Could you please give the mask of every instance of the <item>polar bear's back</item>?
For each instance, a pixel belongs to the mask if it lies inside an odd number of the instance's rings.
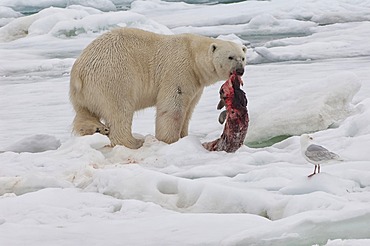
[[[159,35],[154,35],[141,30],[124,28],[119,28],[104,34],[97,38],[84,49],[82,53],[76,61],[74,67],[80,71],[94,69],[94,71],[99,72],[99,69],[104,69],[100,72],[107,73],[107,69],[121,69],[125,66],[135,63],[142,63],[146,65],[154,55],[158,41],[162,37]]]
[[[97,93],[104,94],[105,99],[112,97],[111,90],[121,90],[116,94],[124,95],[129,93],[142,102],[143,97],[147,99],[148,103],[142,104],[139,108],[152,106],[160,83],[166,79],[171,74],[185,73],[191,68],[194,61],[192,53],[198,51],[194,44],[208,46],[212,39],[196,35],[189,34],[175,35],[167,35],[157,34],[138,29],[128,28],[118,28],[102,35],[96,39],[85,48],[74,64],[71,73],[71,94],[80,94],[88,96],[95,97]],[[120,84],[119,81],[131,81],[127,83]],[[135,82],[135,86],[130,85]],[[145,94],[149,92],[153,94]]]
[[[150,78],[152,77],[149,73],[151,64],[157,48],[158,41],[164,38],[164,35],[159,35],[136,29],[121,28],[108,32],[100,36],[87,46],[76,60],[72,68],[70,86],[71,101],[80,100],[79,104],[88,104],[90,106],[96,103],[102,103],[98,99],[111,100],[116,102],[124,100],[124,95],[130,95],[130,98],[146,98],[146,100],[139,99],[142,103],[137,108],[144,108],[153,105],[155,98],[156,92],[155,88],[151,88]],[[138,95],[144,93],[143,88],[146,88],[145,92],[152,94],[144,95]]]

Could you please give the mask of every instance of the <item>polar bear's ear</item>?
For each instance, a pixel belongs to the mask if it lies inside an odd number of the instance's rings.
[[[243,52],[246,53],[247,51],[247,47],[243,45],[242,48]]]
[[[217,47],[216,43],[212,43],[210,46],[210,49],[211,53],[214,53],[217,48]]]

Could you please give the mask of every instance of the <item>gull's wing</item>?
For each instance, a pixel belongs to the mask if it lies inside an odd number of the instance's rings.
[[[338,155],[334,153],[329,151],[325,148],[319,145],[313,144],[312,144],[308,146],[306,152],[305,150],[305,155],[306,155],[308,159],[312,160],[312,161],[320,163],[320,162],[324,162],[335,159],[338,159],[339,157]]]

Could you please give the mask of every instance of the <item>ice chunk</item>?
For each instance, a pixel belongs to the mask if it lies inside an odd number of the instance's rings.
[[[351,103],[354,96],[359,90],[361,86],[359,79],[355,74],[349,72],[345,72],[330,76],[325,79],[317,81],[312,81],[312,83],[300,85],[295,87],[284,89],[275,93],[266,95],[255,103],[251,102],[249,106],[251,119],[248,133],[246,139],[246,143],[263,142],[277,136],[301,135],[302,133],[311,132],[327,129],[333,124],[338,122],[349,116],[353,107]]]
[[[50,34],[59,37],[69,37],[89,33],[98,33],[115,28],[124,26],[133,27],[164,34],[172,34],[172,32],[166,27],[140,14],[129,12],[112,12],[106,13],[85,7],[70,6],[72,7],[65,9],[50,7],[39,12],[39,13],[28,16],[21,17],[16,19],[0,29],[0,41],[10,41],[24,37],[28,35],[33,36],[37,35]]]
[[[61,141],[54,137],[54,136],[42,134],[39,134],[31,136],[22,139],[12,144],[5,148],[5,151],[17,152],[18,153],[25,152],[29,152],[34,153],[41,152],[49,150],[54,150],[60,147],[61,145]]]

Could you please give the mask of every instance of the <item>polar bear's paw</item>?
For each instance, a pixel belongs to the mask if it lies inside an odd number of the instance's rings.
[[[81,126],[74,130],[77,131],[78,134],[82,136],[96,134],[94,133],[99,133],[103,135],[108,135],[109,133],[109,128],[103,124],[101,123],[94,123],[90,122],[89,124],[79,125]]]
[[[138,149],[143,146],[144,142],[144,139],[130,138],[126,138],[123,144],[124,145],[129,148],[134,149]]]
[[[138,149],[143,146],[144,142],[144,140],[142,139],[135,139],[135,142],[131,145],[133,149]]]
[[[144,139],[138,139],[132,136],[118,136],[113,133],[115,132],[111,132],[114,134],[109,135],[109,137],[111,141],[111,146],[113,147],[117,145],[122,145],[128,148],[133,149],[138,149],[143,146],[144,142]]]
[[[97,127],[95,130],[96,133],[99,133],[103,135],[108,135],[109,133],[109,128],[103,125],[102,127]]]

